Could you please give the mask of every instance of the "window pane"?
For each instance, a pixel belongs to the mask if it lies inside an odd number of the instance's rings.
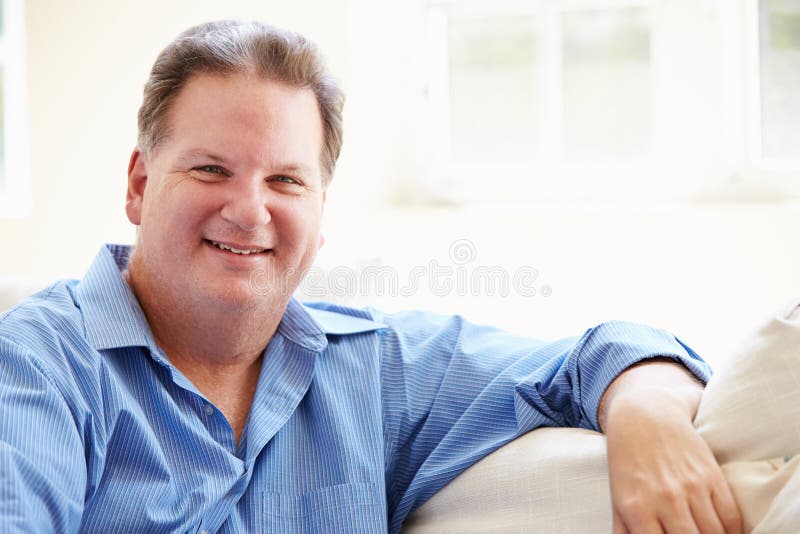
[[[578,158],[641,156],[647,149],[650,135],[650,40],[646,9],[640,8],[625,8],[612,10],[582,11],[563,14],[563,41],[564,129],[567,154]]]
[[[4,191],[6,187],[5,164],[5,101],[4,78],[4,70],[0,66],[0,192]]]
[[[488,18],[450,17],[448,25],[450,124],[452,158],[457,161],[468,161],[494,159],[517,160],[531,152],[536,136],[535,100],[535,48],[532,17],[492,17]]]
[[[760,4],[760,54],[761,76],[762,142],[764,157],[800,157],[800,3],[796,0],[762,0]]]

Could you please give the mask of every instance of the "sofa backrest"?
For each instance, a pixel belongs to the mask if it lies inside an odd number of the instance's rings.
[[[7,277],[0,277],[0,312],[4,311],[14,306],[28,296],[43,288],[47,284],[33,282],[33,281]]]

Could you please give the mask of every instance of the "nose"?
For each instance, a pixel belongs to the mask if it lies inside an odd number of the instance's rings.
[[[263,187],[263,179],[235,180],[231,182],[226,201],[220,212],[221,218],[235,225],[244,231],[252,231],[269,223],[271,216],[268,205],[268,190]]]

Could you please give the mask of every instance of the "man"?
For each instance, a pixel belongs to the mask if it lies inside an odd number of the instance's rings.
[[[341,145],[342,95],[323,67],[316,49],[300,36],[254,23],[219,22],[188,29],[162,52],[152,70],[139,115],[139,139],[128,168],[127,216],[138,228],[137,247],[104,246],[83,281],[58,282],[0,318],[0,521],[4,531],[65,532],[398,532],[406,515],[472,463],[520,434],[547,424],[602,429],[607,431],[615,532],[740,532],[737,507],[712,455],[690,424],[709,370],[697,356],[668,333],[638,325],[608,322],[578,338],[546,343],[468,324],[461,319],[414,312],[390,315],[329,305],[304,306],[290,297],[321,243],[320,224],[326,192]]]

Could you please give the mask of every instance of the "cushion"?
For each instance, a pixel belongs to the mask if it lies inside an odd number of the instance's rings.
[[[756,532],[798,532],[800,528],[800,479],[797,469],[800,450],[800,299],[787,305],[752,334],[714,375],[703,395],[695,422],[698,430],[714,452],[738,501],[744,517],[746,530]]]

